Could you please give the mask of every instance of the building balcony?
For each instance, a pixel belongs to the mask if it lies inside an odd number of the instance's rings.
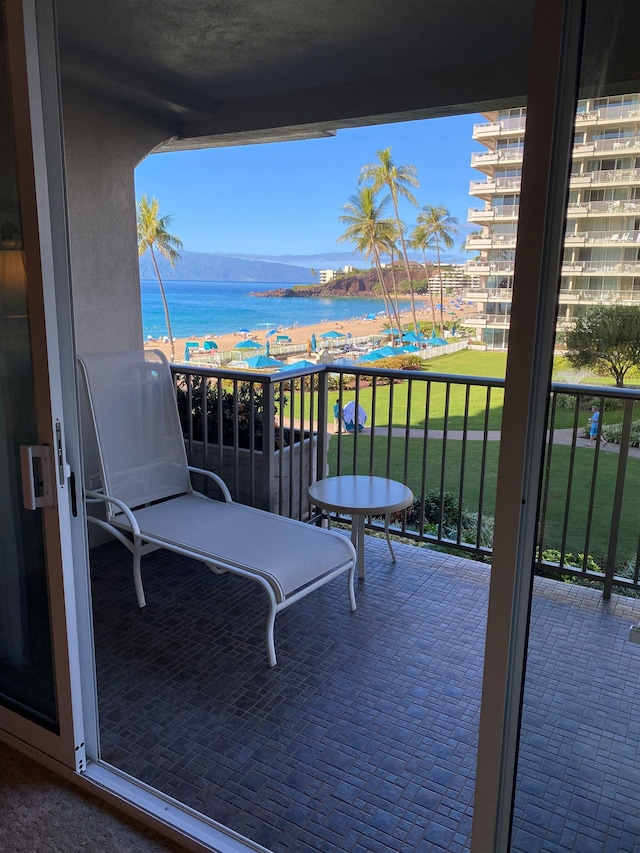
[[[474,124],[472,138],[481,141],[493,138],[499,138],[502,136],[511,136],[519,134],[524,134],[526,127],[526,117],[514,117],[514,118]]]
[[[640,169],[627,169],[602,170],[571,176],[570,185],[572,188],[586,186],[614,185],[623,184],[635,185],[640,184]]]
[[[576,127],[593,126],[595,127],[612,123],[624,123],[628,122],[637,123],[640,119],[640,110],[637,105],[623,105],[619,106],[603,107],[594,110],[582,112],[578,112],[576,116]]]
[[[598,216],[607,215],[614,215],[635,214],[640,212],[640,200],[618,200],[614,201],[571,202],[569,202],[567,209],[567,216],[571,219],[594,215]]]
[[[264,597],[259,587],[231,574],[212,575],[194,560],[159,550],[143,558],[148,604],[142,612],[135,605],[129,553],[118,543],[99,547],[90,556],[102,760],[272,850],[346,850],[463,850],[469,847],[491,553],[486,524],[478,537],[462,532],[462,514],[427,526],[420,512],[391,521],[397,562],[392,564],[384,537],[366,536],[366,581],[358,582],[356,613],[349,613],[339,579],[281,614],[276,625],[279,666],[268,670],[263,655]],[[640,650],[628,642],[629,626],[640,619],[640,601],[615,592],[605,605],[600,590],[537,576],[534,583],[512,844],[513,853],[531,851],[531,836],[540,841],[539,849],[560,847],[564,836],[591,838],[603,814],[568,792],[584,772],[592,802],[607,803],[607,840],[612,849],[624,850],[638,811],[630,789],[637,743],[636,689]],[[448,491],[483,517],[491,514],[501,427],[503,382],[430,374],[338,368],[340,396],[350,388],[368,408],[369,420],[363,434],[332,437],[327,458],[331,474],[353,471],[353,461],[376,474],[390,463],[393,474],[439,490],[440,473]],[[590,449],[572,427],[575,411],[558,408],[558,395],[575,395],[579,407],[594,395],[634,401],[633,393],[583,386],[554,386],[550,403],[550,427],[535,560],[539,571],[559,570],[568,549],[595,553],[601,536],[609,549],[611,515],[621,518],[621,534],[638,521],[634,502],[617,506],[625,490],[605,490],[590,526],[577,489],[557,489],[557,477],[573,483],[596,476],[605,479],[640,464],[627,447]],[[588,565],[560,569],[600,586],[606,574]],[[577,702],[576,695],[596,666],[604,677],[588,679],[589,697]],[[429,548],[431,543],[458,548],[454,555]],[[350,518],[334,517],[333,522],[348,533]],[[367,524],[373,535],[383,531],[381,518]],[[375,408],[365,398],[377,381]],[[411,487],[419,500],[424,498],[420,485]],[[486,561],[466,559],[461,550]]]
[[[475,223],[488,224],[497,220],[517,220],[519,213],[519,205],[494,205],[493,207],[484,209],[472,208],[468,209],[468,221]]]
[[[579,288],[579,285],[570,290],[561,288],[559,292],[559,300],[560,304],[573,304],[577,303],[592,304],[619,304],[640,305],[640,291],[623,289],[611,290]]]
[[[512,192],[519,192],[521,184],[521,177],[499,177],[497,178],[489,178],[483,181],[470,181],[470,195],[481,197],[485,196],[490,197],[497,193]]]
[[[573,149],[573,155],[574,159],[597,154],[607,154],[615,152],[637,153],[640,149],[640,136],[615,139],[592,140],[587,142],[574,144]]]
[[[517,163],[522,161],[524,146],[514,148],[507,148],[492,150],[485,152],[473,152],[471,158],[471,166],[477,168],[505,163]]]
[[[476,250],[480,251],[490,249],[493,244],[493,238],[488,235],[469,235],[466,240],[465,247],[468,251]]]

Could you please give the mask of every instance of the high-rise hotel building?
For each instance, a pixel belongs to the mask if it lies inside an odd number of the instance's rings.
[[[577,109],[565,244],[559,302],[558,329],[569,328],[575,318],[597,304],[640,304],[640,94],[580,101]],[[465,323],[476,328],[477,334],[490,348],[505,349],[508,343],[516,236],[526,114],[525,107],[485,113],[486,122],[474,125],[473,138],[487,149],[473,154],[471,164],[483,177],[471,182],[470,195],[483,205],[469,209],[468,221],[478,227],[468,237],[465,248],[477,254],[467,264],[468,274],[479,277],[480,285],[467,295],[479,304],[480,312]]]

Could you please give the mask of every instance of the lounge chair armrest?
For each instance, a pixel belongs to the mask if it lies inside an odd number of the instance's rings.
[[[100,502],[111,503],[118,507],[125,515],[131,528],[131,532],[136,536],[140,537],[140,531],[139,526],[132,511],[123,501],[105,494],[101,491],[85,490],[85,496],[92,502]]]
[[[223,479],[213,472],[203,469],[191,466],[188,466],[189,472],[199,474],[213,480],[218,486],[223,495],[225,502],[232,503],[232,497],[228,488]]]

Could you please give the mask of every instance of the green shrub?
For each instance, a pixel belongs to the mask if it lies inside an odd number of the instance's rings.
[[[620,444],[622,436],[622,424],[612,424],[610,425],[604,425],[602,429],[602,435],[606,441],[616,444]],[[640,447],[640,420],[632,422],[630,438],[630,447]]]
[[[582,569],[584,562],[584,554],[580,553],[576,555],[567,552],[564,556],[563,566],[567,566],[576,567]],[[560,561],[561,555],[559,550],[555,549],[548,549],[543,551],[541,557],[543,561],[556,564],[560,567]],[[586,570],[592,572],[603,574],[603,569],[599,566],[591,555],[587,555],[586,564]]]

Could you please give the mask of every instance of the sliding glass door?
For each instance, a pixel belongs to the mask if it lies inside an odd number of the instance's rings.
[[[70,602],[63,569],[66,560],[71,565],[68,536],[72,481],[65,457],[64,424],[60,403],[55,317],[48,307],[45,321],[45,288],[54,284],[47,269],[49,258],[47,211],[35,150],[39,146],[31,128],[38,127],[39,98],[37,64],[26,48],[22,3],[6,0],[0,10],[0,199],[0,730],[72,767],[82,767],[84,753],[78,728],[79,714],[72,711],[70,670],[76,653],[69,647],[65,616]]]

